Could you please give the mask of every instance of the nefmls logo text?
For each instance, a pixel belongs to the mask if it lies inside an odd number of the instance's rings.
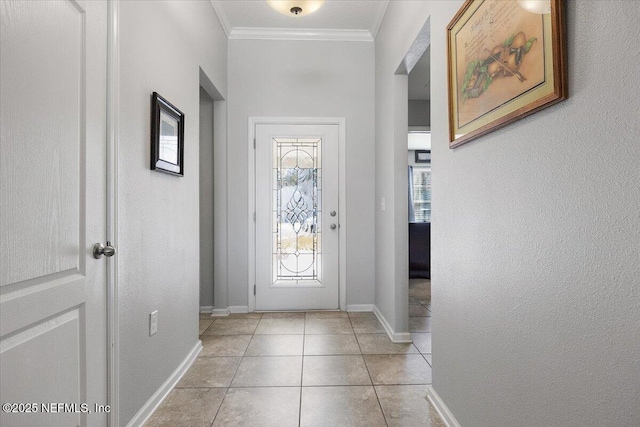
[[[40,412],[45,413],[86,413],[97,412],[110,413],[110,405],[103,405],[95,404],[94,408],[90,408],[89,404],[85,403],[70,403],[53,402],[49,403],[40,403]]]
[[[89,405],[86,403],[66,403],[52,402],[50,403],[41,403],[41,412],[46,413],[89,413]]]

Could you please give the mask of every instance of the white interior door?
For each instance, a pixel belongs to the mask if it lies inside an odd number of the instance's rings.
[[[256,310],[269,310],[339,309],[339,168],[338,125],[292,125],[256,124],[256,201]]]
[[[94,406],[107,404],[106,260],[92,257],[92,244],[105,241],[106,207],[106,75],[107,5],[105,1],[56,0],[47,1],[0,0],[0,121],[0,403],[13,404],[0,410],[0,426],[99,426],[107,424],[107,414]]]

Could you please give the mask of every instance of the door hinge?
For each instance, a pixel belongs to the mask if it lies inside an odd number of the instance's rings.
[[[254,292],[254,297],[256,294],[256,286],[254,283],[254,290],[253,288]]]
[[[255,150],[256,146],[256,138],[254,138],[253,141],[253,147]]]

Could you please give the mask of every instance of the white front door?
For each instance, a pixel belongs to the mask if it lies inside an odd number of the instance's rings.
[[[256,124],[256,172],[255,176],[256,212],[256,310],[268,310],[339,309],[339,146],[339,125],[293,125]]]
[[[105,1],[56,0],[48,1],[0,0],[0,9],[0,390],[0,426],[106,426],[107,382],[106,259],[94,259],[92,245],[106,240],[106,83],[107,5]]]

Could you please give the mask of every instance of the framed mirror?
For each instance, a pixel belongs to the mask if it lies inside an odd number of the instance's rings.
[[[415,163],[431,163],[431,151],[429,150],[415,150]]]
[[[184,176],[184,114],[177,108],[156,92],[153,92],[152,97],[151,132],[151,160],[150,169],[158,171],[180,176]]]

